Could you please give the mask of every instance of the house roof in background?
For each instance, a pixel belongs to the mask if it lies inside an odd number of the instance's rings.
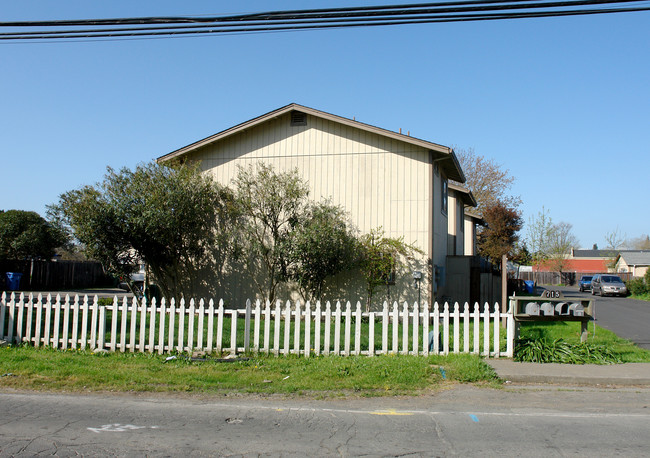
[[[620,255],[628,266],[650,266],[650,251],[632,251],[628,252],[622,252]]]
[[[366,131],[418,146],[434,152],[436,158],[444,169],[449,179],[464,183],[465,177],[453,149],[448,147],[370,125],[293,103],[244,122],[164,155],[158,158],[157,162],[164,162],[184,155],[204,146],[218,141],[222,139],[293,111],[297,111]]]

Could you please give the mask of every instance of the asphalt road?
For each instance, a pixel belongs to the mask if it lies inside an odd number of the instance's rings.
[[[157,397],[0,393],[0,456],[80,455],[93,456],[461,456],[647,456],[650,433],[650,389],[623,390],[565,389],[539,387],[496,390],[459,385],[435,394],[413,398],[388,398],[324,400],[238,397],[206,398],[191,397],[187,398]]]
[[[576,287],[562,287],[561,289],[566,297],[574,297],[595,298],[595,311],[596,323],[600,326],[612,331],[621,337],[631,341],[643,348],[650,350],[650,302],[637,300],[624,297],[608,297],[592,296],[590,292],[580,293]]]

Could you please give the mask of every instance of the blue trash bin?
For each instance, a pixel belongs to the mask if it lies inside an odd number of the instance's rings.
[[[6,279],[7,287],[9,291],[17,291],[19,290],[20,282],[22,275],[22,273],[11,272],[7,272],[6,275]]]
[[[526,292],[533,294],[535,290],[535,285],[534,281],[526,281],[524,282],[525,284]]]

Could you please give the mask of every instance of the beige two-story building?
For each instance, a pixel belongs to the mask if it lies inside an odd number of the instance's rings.
[[[177,160],[198,161],[202,169],[222,184],[230,185],[237,174],[239,165],[246,167],[261,162],[272,165],[277,172],[296,169],[308,184],[313,200],[328,199],[334,204],[342,206],[349,214],[352,222],[362,234],[381,226],[388,237],[401,237],[421,249],[424,255],[411,264],[425,274],[422,286],[423,300],[444,296],[444,279],[447,256],[451,251],[463,255],[474,242],[466,239],[466,232],[474,230],[465,211],[466,206],[476,204],[470,191],[448,183],[450,179],[463,184],[465,178],[453,150],[448,147],[300,105],[291,104],[227,129],[160,157],[160,163]],[[394,300],[413,300],[417,295],[412,286],[411,272],[404,272],[391,293]],[[355,288],[346,292],[333,286],[327,299],[362,300],[363,288]],[[247,296],[254,296],[254,289],[238,280],[238,285],[223,293],[238,301]]]

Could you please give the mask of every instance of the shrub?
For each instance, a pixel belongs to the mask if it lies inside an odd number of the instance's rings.
[[[633,295],[637,296],[641,296],[649,292],[647,282],[642,278],[635,278],[630,280],[626,283],[628,291]]]

